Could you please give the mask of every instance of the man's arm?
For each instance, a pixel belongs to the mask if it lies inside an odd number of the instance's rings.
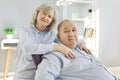
[[[62,64],[60,63],[62,63],[60,59],[60,58],[55,55],[51,53],[48,54],[44,56],[43,55],[43,60],[42,61],[38,66],[35,77],[35,80],[55,80],[59,75],[61,67]]]

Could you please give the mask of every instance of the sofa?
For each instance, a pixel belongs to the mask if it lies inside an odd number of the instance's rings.
[[[115,74],[116,77],[120,79],[120,66],[115,66],[117,67],[109,67],[108,70],[112,72],[114,74]]]

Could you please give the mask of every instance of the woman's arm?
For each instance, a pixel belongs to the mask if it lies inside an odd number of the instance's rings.
[[[84,50],[86,53],[91,54],[92,54],[90,50],[86,47],[86,45],[84,41],[79,41],[78,46],[78,47],[80,50]]]
[[[62,53],[68,58],[75,58],[75,56],[70,48],[67,47],[62,44],[53,44],[53,49],[54,51],[58,51]]]
[[[22,49],[24,53],[31,54],[44,54],[48,52],[53,50],[53,47],[52,40],[50,44],[45,44],[39,43],[39,45],[36,41],[35,39],[34,41],[34,34],[29,31],[25,29],[22,29],[19,34],[20,34],[19,37],[20,41],[19,39],[19,46],[21,47],[17,47]],[[39,41],[39,40],[38,39],[38,41]]]
[[[19,43],[21,47],[19,48],[22,48],[25,52],[26,53],[31,54],[29,55],[34,55],[45,54],[51,51],[58,51],[64,54],[65,54],[66,57],[71,58],[75,58],[75,57],[70,49],[65,46],[61,44],[53,44],[52,40],[51,43],[52,44],[47,44],[47,41],[45,45],[45,43],[43,44],[41,43],[37,44],[33,38],[34,37],[33,32],[32,34],[29,30],[23,29],[22,29],[20,33],[20,42]],[[50,36],[47,36],[51,38],[51,36],[54,37],[52,35]]]

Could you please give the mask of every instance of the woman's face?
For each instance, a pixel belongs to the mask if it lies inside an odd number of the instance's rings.
[[[38,13],[37,20],[36,26],[37,25],[36,27],[39,29],[40,27],[45,29],[49,24],[50,26],[51,21],[52,22],[54,15],[54,11],[52,10],[46,11],[42,10]]]

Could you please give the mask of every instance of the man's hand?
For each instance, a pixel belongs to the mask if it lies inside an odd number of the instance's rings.
[[[80,50],[84,50],[86,53],[91,54],[93,54],[91,52],[86,46],[84,42],[82,42],[81,45]]]

